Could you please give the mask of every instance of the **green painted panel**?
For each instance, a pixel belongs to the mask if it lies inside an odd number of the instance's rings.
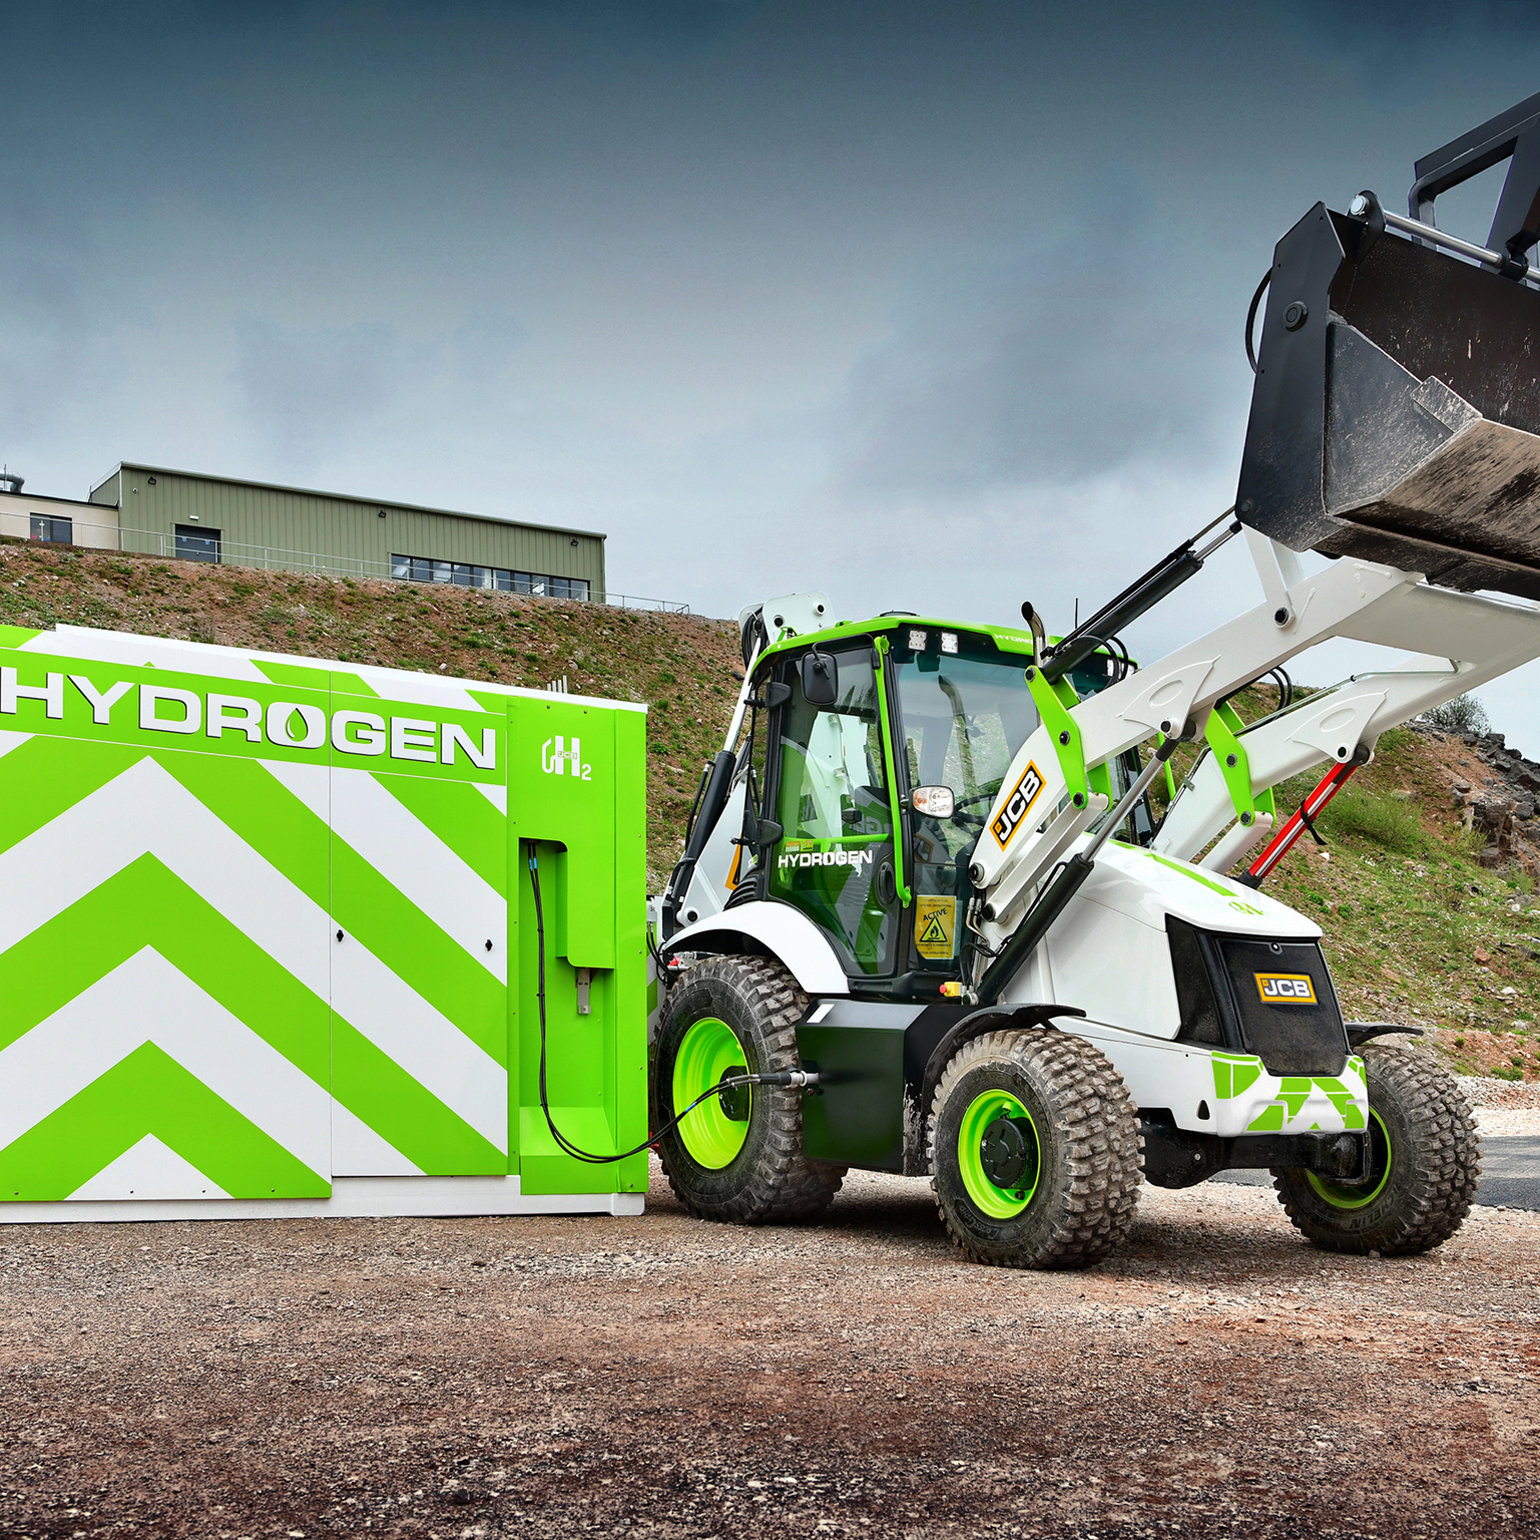
[[[380,784],[482,878],[499,892],[505,892],[507,865],[507,818],[474,784],[437,778],[384,775],[379,777]]]
[[[326,1177],[311,1170],[152,1043],[140,1047],[0,1152],[0,1197],[8,1201],[50,1201],[64,1199],[144,1137],[151,1133],[232,1197],[247,1199],[327,1197],[331,1189]]]
[[[315,1082],[325,1087],[329,1082],[328,1006],[152,855],[146,853],[0,955],[0,1048],[7,1046],[146,947],[153,949]]]

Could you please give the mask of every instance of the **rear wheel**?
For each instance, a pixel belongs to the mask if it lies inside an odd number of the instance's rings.
[[[700,1217],[749,1224],[805,1219],[823,1212],[838,1191],[846,1168],[806,1160],[801,1153],[801,1090],[796,1087],[736,1087],[704,1101],[656,1141],[672,1188],[690,1212]],[[809,1002],[785,968],[771,959],[729,955],[712,958],[692,968],[672,987],[659,1033],[653,1067],[653,1106],[658,1126],[675,1117],[726,1077],[798,1068],[795,1030]]]
[[[1404,1256],[1430,1250],[1455,1234],[1469,1211],[1479,1180],[1482,1149],[1469,1104],[1454,1077],[1423,1051],[1406,1043],[1376,1040],[1363,1048],[1370,1104],[1370,1172],[1363,1183],[1342,1183],[1297,1169],[1274,1170],[1274,1187],[1292,1223],[1318,1247],[1336,1251]]]
[[[1135,1110],[1116,1068],[1092,1043],[1063,1032],[991,1032],[964,1045],[947,1064],[936,1090],[930,1126],[930,1154],[936,1200],[949,1235],[969,1258],[983,1263],[1026,1268],[1082,1268],[1100,1261],[1122,1242],[1133,1219],[1140,1179],[1142,1138]]]

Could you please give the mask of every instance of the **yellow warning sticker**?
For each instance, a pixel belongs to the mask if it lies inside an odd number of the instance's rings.
[[[920,956],[929,960],[951,959],[955,954],[955,926],[957,903],[956,897],[920,895],[915,900],[916,949]]]

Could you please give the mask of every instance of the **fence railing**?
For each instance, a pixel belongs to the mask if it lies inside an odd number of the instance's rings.
[[[208,537],[205,553],[188,549],[191,540],[167,532],[124,528],[115,525],[93,524],[77,519],[73,521],[73,545],[86,549],[311,575],[399,581],[425,581],[397,575],[391,563],[233,542],[219,537]],[[602,596],[574,601],[669,613],[691,613],[687,602],[616,593],[608,590]],[[471,587],[484,591],[508,592],[518,597],[570,597],[566,595],[550,595],[532,588],[495,588],[490,580],[479,583],[452,577],[443,580],[450,586]],[[489,574],[493,569],[479,569]]]

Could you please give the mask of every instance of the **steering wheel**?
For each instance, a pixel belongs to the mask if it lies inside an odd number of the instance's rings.
[[[954,799],[954,808],[962,808],[978,802],[992,802],[998,794],[1001,783],[996,783],[992,788],[964,797]]]

